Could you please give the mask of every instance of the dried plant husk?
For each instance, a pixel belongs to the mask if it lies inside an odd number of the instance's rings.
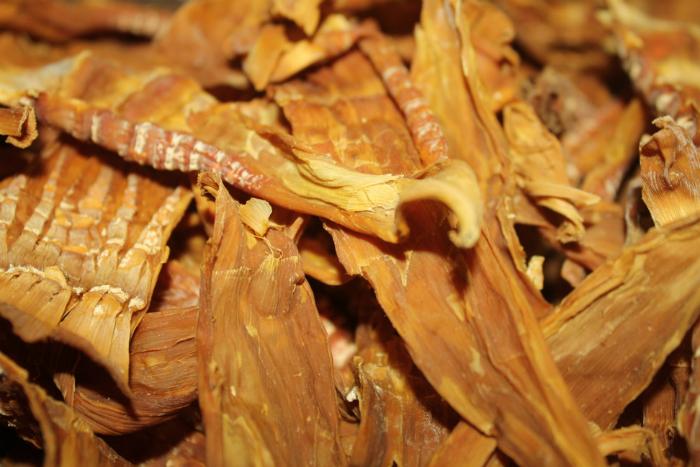
[[[403,117],[389,97],[381,80],[376,74],[371,63],[359,52],[351,52],[329,65],[309,74],[304,80],[297,80],[271,87],[270,94],[283,110],[295,135],[305,134],[304,142],[314,150],[338,162],[351,161],[353,169],[365,173],[377,173],[377,162],[385,164],[389,161],[396,161],[397,168],[405,172],[414,171],[420,160],[420,156],[413,143]],[[389,142],[379,149],[376,144],[382,137]]]
[[[685,401],[688,387],[690,368],[690,340],[686,338],[683,342],[667,359],[664,365],[655,376],[654,379],[638,400],[642,405],[642,426],[654,432],[666,457],[680,462],[684,458],[682,443],[676,427],[680,407]]]
[[[619,103],[610,94],[598,80],[586,80],[581,82],[587,75],[580,73],[568,73],[555,67],[545,67],[542,71],[532,78],[530,83],[523,90],[523,95],[532,106],[542,121],[552,133],[561,139],[564,147],[566,147],[566,140],[573,135],[584,133],[584,128],[588,131],[589,122],[600,119],[601,110],[597,107],[619,107]],[[589,85],[584,89],[583,84]]]
[[[411,78],[420,90],[439,121],[448,142],[448,153],[450,158],[466,160],[470,164],[482,186],[482,193],[485,189],[484,182],[492,172],[497,162],[485,156],[493,153],[493,142],[488,137],[487,124],[480,118],[469,118],[488,110],[479,108],[470,95],[461,61],[462,53],[459,36],[451,24],[451,13],[445,8],[428,7],[424,6],[420,24],[416,28],[416,51],[411,70]]]
[[[656,118],[653,123],[661,129],[647,139],[641,149],[640,160],[643,199],[648,208],[656,225],[664,225],[700,212],[700,199],[698,195],[700,176],[700,164],[698,160],[698,149],[693,140],[693,135],[670,116]]]
[[[636,97],[626,104],[620,97],[611,94],[603,82],[584,73],[566,73],[553,68],[545,68],[525,94],[542,121],[552,133],[558,136],[566,162],[566,172],[570,180],[577,186],[598,196],[607,201],[614,201],[627,170],[637,156],[639,140],[648,122],[644,108]]]
[[[322,0],[273,0],[272,5],[272,13],[285,17],[295,22],[308,35],[312,35],[318,25],[321,14],[320,7]]]
[[[189,2],[177,11],[167,26],[159,33],[154,45],[155,49],[164,54],[173,65],[186,70],[206,86],[225,85],[241,88],[247,86],[246,74],[254,88],[260,90],[269,82],[281,81],[322,60],[336,56],[350,48],[359,37],[371,32],[372,28],[357,24],[341,14],[326,15],[321,19],[320,0],[271,0],[257,1],[253,4],[244,0],[200,0]],[[245,56],[242,68],[245,74],[230,66],[229,60]],[[277,18],[286,18],[294,22],[295,26],[278,23]]]
[[[619,52],[630,77],[658,116],[653,122],[659,130],[651,136],[643,138],[640,158],[643,198],[650,211],[656,225],[664,225],[698,212],[700,204],[698,200],[697,150],[698,108],[700,88],[696,79],[700,71],[697,64],[700,41],[700,28],[693,24],[649,18],[631,6],[619,1],[610,1],[612,26],[618,37]]]
[[[167,25],[160,30],[154,41],[154,47],[172,63],[180,66],[205,85],[225,84],[238,88],[246,87],[248,83],[244,75],[227,64],[229,60],[250,50],[254,43],[262,26],[270,17],[271,0],[250,2],[243,0],[197,0],[189,2],[175,12]]]
[[[549,130],[559,138],[566,161],[566,173],[572,183],[609,201],[614,201],[626,170],[637,155],[639,141],[647,123],[646,111],[637,97],[627,103],[610,92],[603,82],[583,73],[565,73],[553,68],[545,68],[525,94],[528,100]]]
[[[538,206],[552,210],[562,216],[563,221],[558,227],[557,238],[562,244],[581,240],[585,232],[582,215],[579,211],[579,207],[592,206],[598,203],[599,197],[575,187],[571,184],[566,173],[566,163],[558,141],[539,120],[533,109],[525,102],[516,102],[505,107],[504,112],[504,130],[508,140],[512,165],[518,184],[529,198]]]
[[[625,223],[623,210],[617,203],[601,201],[594,205],[582,207],[579,212],[582,217],[585,231],[581,239],[577,242],[562,244],[558,238],[559,230],[556,225],[557,220],[545,215],[546,213],[533,207],[530,201],[517,193],[513,198],[513,206],[511,210],[514,220],[518,224],[536,227],[544,240],[549,244],[565,254],[568,260],[588,271],[594,270],[607,260],[616,258],[620,253],[625,241]]]
[[[515,36],[515,28],[512,21],[497,7],[490,3],[481,1],[466,1],[463,6],[466,17],[471,26],[470,38],[474,49],[476,65],[479,74],[490,98],[493,110],[498,111],[507,103],[515,99],[519,92],[519,81],[521,77],[519,72],[520,58],[511,46]]]
[[[299,465],[303,464],[342,465],[344,460],[338,437],[338,415],[336,407],[333,368],[326,335],[318,315],[311,290],[304,277],[294,239],[298,222],[285,226],[272,226],[263,233],[256,233],[249,224],[244,224],[241,213],[247,205],[240,206],[231,198],[223,184],[219,182],[216,197],[217,216],[206,257],[202,281],[202,296],[197,335],[200,379],[199,396],[206,433],[207,463],[212,464]]]
[[[614,60],[606,50],[608,31],[598,19],[596,14],[601,2],[596,1],[536,0],[498,0],[494,2],[506,13],[515,26],[517,41],[529,56],[542,63],[562,69],[579,70],[606,70]]]
[[[479,345],[487,346],[491,335],[487,324],[480,319],[498,324],[499,333],[503,333],[506,316],[493,317],[493,307],[487,312],[478,306],[476,300],[483,302],[483,297],[494,300],[490,290],[502,283],[504,288],[499,294],[509,295],[508,288],[523,287],[514,282],[503,284],[503,277],[517,277],[517,272],[500,269],[499,279],[478,276],[473,272],[469,275],[471,294],[460,300],[460,292],[466,295],[469,290],[453,286],[454,277],[465,270],[448,268],[438,257],[450,254],[448,249],[436,250],[436,238],[431,238],[432,251],[424,254],[412,244],[408,250],[387,252],[387,247],[347,232],[332,232],[341,261],[351,273],[364,275],[373,286],[385,311],[409,345],[413,359],[440,393],[461,415],[479,425],[480,429],[498,436],[504,450],[516,458],[527,459],[532,455],[539,459],[524,462],[547,462],[541,451],[518,452],[516,437],[527,436],[532,441],[537,425],[512,429],[509,423],[517,424],[513,418],[532,409],[516,408],[522,402],[517,398],[522,386],[507,386],[512,392],[502,399],[488,388],[504,388],[504,382],[494,380],[505,371],[517,371],[514,364],[505,369],[501,360],[494,363],[481,355],[504,351],[505,341],[500,339],[498,348],[482,349]],[[446,358],[454,352],[453,348],[470,348],[470,360]],[[495,417],[489,410],[495,405],[509,414]],[[489,430],[489,422],[502,427],[498,432]],[[540,332],[534,323],[529,325],[533,333]],[[462,260],[458,255],[448,256],[455,262]],[[429,316],[420,312],[429,306],[431,312]],[[481,250],[477,242],[477,254],[484,254],[488,249]],[[430,281],[430,288],[421,288],[426,281]],[[575,449],[576,455],[582,455],[583,450]],[[528,396],[532,397],[533,389],[527,389]],[[508,309],[506,305],[501,304],[497,309]],[[519,358],[524,358],[524,350],[520,350]],[[549,441],[542,444],[552,449]],[[435,222],[429,218],[423,222]],[[464,303],[464,299],[476,301]],[[437,335],[445,338],[427,337]],[[483,390],[475,393],[474,388]],[[481,266],[485,273],[487,266]],[[524,344],[508,343],[515,346]]]
[[[382,351],[371,352],[368,348],[362,351],[363,357],[356,357],[354,362],[360,383],[359,391],[361,422],[355,441],[350,461],[351,465],[388,465],[393,462],[403,466],[414,466],[427,465],[434,451],[448,434],[447,428],[434,418],[425,405],[429,403],[431,398],[439,403],[441,399],[432,389],[419,372],[415,376],[411,371],[412,362],[404,350],[403,363],[387,363],[387,354]],[[404,345],[398,339],[383,345],[388,347]],[[413,372],[417,372],[414,366]]]
[[[7,0],[0,8],[0,25],[7,28],[27,32],[40,38],[52,41],[65,41],[75,37],[98,32],[117,32],[149,37],[154,36],[169,18],[169,12],[150,6],[140,5],[134,2],[105,1],[95,2],[72,2],[61,0]]]
[[[163,71],[145,74],[126,74],[115,66],[92,58],[87,54],[59,67],[65,75],[59,88],[40,95],[38,106],[40,118],[80,139],[95,142],[131,160],[160,169],[178,169],[183,171],[214,170],[222,174],[225,180],[250,193],[295,210],[328,218],[343,225],[395,242],[408,233],[408,227],[401,217],[401,205],[422,199],[436,199],[448,206],[450,222],[454,230],[450,238],[460,247],[470,247],[478,237],[481,203],[477,192],[464,193],[455,186],[456,182],[472,178],[470,167],[459,161],[446,161],[410,175],[363,174],[332,163],[276,128],[260,125],[243,115],[236,105],[219,104],[189,79]],[[23,92],[15,75],[5,95],[16,97]],[[49,81],[56,83],[55,69],[51,68]],[[231,132],[231,121],[237,121],[236,128]],[[100,86],[85,87],[96,81]]]
[[[606,260],[618,256],[624,241],[624,223],[622,210],[613,201],[603,201],[600,195],[576,187],[567,174],[567,161],[558,141],[539,120],[533,109],[524,103],[518,102],[507,106],[504,111],[504,128],[509,144],[509,155],[518,183],[526,197],[515,195],[513,212],[516,223],[536,226],[544,239],[568,258],[566,263],[581,270],[571,282],[577,284],[587,268],[592,271]],[[629,162],[631,151],[621,156],[614,155],[587,174],[596,178],[585,178],[583,186],[596,188],[596,180],[607,183],[606,191],[615,193]],[[559,219],[544,212],[543,208],[558,215]],[[561,272],[566,277],[571,278],[570,270]],[[638,103],[633,109],[641,114],[641,108]],[[641,115],[637,115],[635,121],[641,121]]]
[[[662,451],[661,444],[653,431],[639,426],[630,426],[614,430],[599,433],[596,437],[596,441],[602,453],[607,456],[616,455],[620,460],[637,463],[641,463],[644,460],[651,463],[651,465],[667,465],[667,460]]]
[[[363,275],[373,287],[380,304],[403,339],[416,365],[436,389],[459,413],[483,432],[494,434],[505,451],[521,463],[572,462],[601,463],[591,437],[587,439],[585,422],[577,410],[546,351],[534,317],[547,308],[512,262],[497,218],[489,217],[474,248],[464,253],[452,248],[438,229],[419,231],[402,244],[394,246],[329,225],[339,258],[350,274]],[[323,104],[323,89],[300,85],[295,88],[298,112],[286,114],[297,138],[303,141],[320,140],[327,134],[343,135],[353,125],[336,118],[333,127],[327,129],[325,121],[319,125],[301,110],[306,102]],[[504,139],[501,133],[489,133],[498,125],[491,111],[476,94],[469,97],[463,105],[478,107],[463,116],[464,125],[460,133],[454,132],[455,145],[471,127],[492,158],[491,164],[499,164],[496,147]],[[416,203],[409,212],[415,224],[440,226],[440,219],[428,205]],[[374,153],[392,157],[391,147],[401,140],[402,132],[395,130],[396,136],[379,138],[364,137],[375,147]],[[368,170],[397,172],[409,162],[406,158],[392,158],[366,165]],[[343,77],[324,71],[324,86],[330,90],[343,89]],[[460,50],[456,45],[456,62],[442,64],[454,67],[458,85],[464,87]],[[424,16],[448,14],[438,2],[426,2]],[[417,50],[440,50],[440,43],[425,45],[420,37],[433,38],[436,33],[430,29],[430,34],[418,35]],[[355,106],[356,119],[370,119],[375,108]],[[359,79],[363,75],[355,75],[353,87],[361,89],[374,78]],[[343,163],[351,166],[359,162],[338,150]],[[454,44],[459,44],[458,31],[447,29]],[[471,148],[467,154],[454,153],[458,157],[478,159]],[[454,101],[458,87],[451,87],[451,100],[441,96],[445,103]],[[557,385],[545,394],[536,389],[548,384]],[[440,84],[431,82],[429,92],[435,93]],[[335,94],[331,102],[343,102],[342,95]],[[322,79],[319,73],[313,79],[315,85]],[[447,142],[452,143],[450,133],[446,132]],[[557,417],[565,411],[567,419]],[[570,443],[582,443],[575,449]],[[445,120],[447,115],[435,112]]]
[[[649,16],[662,19],[671,20],[682,21],[690,23],[696,23],[700,22],[700,17],[696,6],[693,2],[689,2],[682,0],[671,0],[662,5],[652,0],[626,0],[629,4],[644,12]]]
[[[30,382],[26,371],[17,365],[4,354],[0,353],[0,396],[1,418],[29,425],[35,437],[29,439],[43,448],[45,466],[95,465],[122,466],[132,465],[119,456],[102,440],[94,435],[86,423],[67,405],[53,399],[40,387]],[[10,405],[6,405],[6,396],[11,397]],[[12,305],[1,304],[2,309]]]
[[[151,43],[141,42],[125,42],[109,37],[92,39],[88,38],[61,43],[49,43],[35,41],[23,35],[13,34],[5,31],[0,33],[0,95],[3,101],[14,107],[26,106],[31,103],[22,97],[28,95],[35,97],[41,91],[50,88],[57,88],[61,79],[85,53],[91,53],[106,60],[111,60],[132,71],[137,70],[148,71],[160,66],[173,66],[178,69],[175,63],[169,62],[166,56],[161,55]]]
[[[459,465],[463,467],[481,467],[487,465],[490,459],[494,456],[494,452],[496,448],[496,439],[485,436],[468,424],[464,423],[460,423],[453,430],[432,456],[429,465],[431,467],[439,467],[459,460]]]
[[[359,39],[375,32],[375,27],[367,22],[356,24],[342,15],[336,14],[326,17],[313,38],[294,41],[289,40],[284,28],[275,24],[270,24],[263,26],[257,39],[250,52],[243,63],[243,69],[251,80],[255,88],[259,90],[265,89],[270,82],[281,82],[303,70],[326,59],[335,57],[350,49]]]
[[[187,189],[153,180],[143,173],[126,173],[120,161],[95,155],[86,149],[59,141],[46,147],[41,158],[32,170],[1,181],[3,199],[2,224],[0,228],[0,298],[13,306],[12,312],[1,315],[12,323],[14,332],[27,342],[34,342],[49,337],[77,347],[106,368],[122,390],[128,393],[129,340],[148,305],[162,264],[168,256],[167,239],[192,197]]]
[[[25,36],[3,30],[0,33],[0,50],[2,53],[0,56],[0,62],[3,72],[0,76],[6,77],[5,73],[13,67],[22,67],[26,68],[37,67],[66,58],[64,50],[62,47],[34,41]]]
[[[658,116],[653,123],[659,130],[650,137],[643,138],[640,150],[640,177],[644,202],[648,208],[655,225],[667,228],[696,218],[698,211],[697,182],[697,104],[698,100],[697,67],[697,47],[700,34],[697,25],[675,21],[653,19],[623,2],[611,1],[612,26],[617,35],[620,53],[630,77]],[[683,394],[683,384],[669,388],[667,383],[651,402],[659,406],[662,395],[673,399],[665,404],[677,405],[674,399],[685,399],[677,418],[678,429],[686,439],[691,460],[697,461],[698,443],[694,425],[695,382],[697,370],[693,364],[693,374],[690,378],[687,396]],[[667,407],[665,420],[659,422],[667,425],[669,416]],[[645,407],[645,416],[654,407]],[[695,332],[693,332],[693,348],[696,348]],[[690,282],[691,274],[683,280]],[[689,328],[681,326],[679,332]]]
[[[675,119],[684,117],[688,120],[685,125],[694,137],[697,130],[696,120],[692,118],[699,94],[697,79],[698,67],[698,42],[700,38],[700,29],[697,24],[653,18],[646,16],[643,12],[620,0],[609,0],[609,16],[608,21],[616,35],[619,54],[630,78],[649,104],[659,116],[667,115]]]
[[[350,458],[350,465],[388,465],[392,463],[404,466],[427,466],[438,446],[442,444],[459,417],[429,384],[411,360],[403,342],[393,329],[374,299],[359,300],[361,322],[356,331],[356,344],[359,350],[352,363],[357,383],[346,395],[346,399],[358,398],[360,421]]]
[[[36,117],[33,106],[26,106],[18,108],[0,108],[0,135],[6,136],[6,142],[20,148],[26,148],[35,140],[38,135]]]
[[[197,398],[197,362],[195,336],[199,296],[199,280],[176,261],[170,261],[163,266],[149,309],[134,332],[129,348],[129,383],[130,393],[128,398],[115,392],[115,388],[88,365],[78,364],[74,372],[75,378],[68,381],[61,379],[58,383],[66,400],[89,424],[94,431],[101,434],[118,435],[131,432],[160,423],[173,417],[182,409],[190,405]]]
[[[383,35],[379,34],[374,37],[365,39],[360,42],[359,47],[363,53],[370,61],[382,80],[387,92],[399,108],[402,113],[416,149],[424,165],[429,167],[441,163],[447,159],[447,142],[439,122],[421,93],[410,78],[409,71],[403,62],[401,57]]]
[[[62,430],[83,444],[87,464],[113,455],[93,430],[129,462],[148,465],[254,464],[411,465],[599,465],[618,462],[673,463],[679,459],[669,438],[678,402],[686,400],[678,421],[692,458],[698,457],[696,378],[674,367],[675,355],[689,353],[679,342],[697,320],[697,167],[698,28],[676,21],[690,18],[673,0],[664,22],[646,18],[619,0],[609,0],[610,13],[596,11],[604,2],[498,0],[495,5],[474,0],[263,0],[191,0],[171,16],[113,1],[11,0],[0,6],[0,23],[16,32],[0,32],[0,134],[36,137],[26,124],[36,108],[41,137],[23,152],[4,144],[0,183],[0,303],[0,326],[9,338],[0,347],[32,375],[0,379],[0,418],[11,418],[21,436],[47,449],[49,465],[77,442],[47,443],[48,424],[68,419]],[[184,213],[191,196],[179,172],[205,172],[196,188],[196,208]],[[139,243],[154,254],[131,260],[132,271],[120,275],[121,255]],[[40,418],[31,401],[58,404],[66,417]],[[642,97],[636,99],[615,61],[614,35],[623,64]],[[641,102],[648,103],[658,130],[636,147],[649,119]],[[38,384],[67,404],[31,396]],[[369,291],[371,303],[353,303]]]
[[[691,218],[649,231],[638,243],[625,248],[619,258],[601,266],[592,273],[565,299],[554,313],[544,319],[542,326],[554,359],[586,416],[605,430],[612,427],[626,405],[637,397],[649,383],[666,358],[679,344],[698,316],[698,294],[693,271],[700,267],[697,257],[685,253],[697,248],[699,223],[697,218]],[[662,295],[657,290],[666,290]]]
[[[625,175],[638,151],[638,147],[646,122],[646,117],[644,109],[639,99],[633,99],[610,124],[612,128],[612,134],[603,140],[604,144],[599,145],[603,148],[600,152],[603,157],[598,159],[599,161],[591,170],[586,173],[581,185],[581,189],[595,194],[608,201],[615,200]]]

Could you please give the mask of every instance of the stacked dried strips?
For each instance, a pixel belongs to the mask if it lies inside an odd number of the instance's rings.
[[[609,1],[461,0],[191,0],[175,10],[118,1],[7,0],[0,5],[0,422],[0,462],[4,464],[87,465],[356,465],[399,466],[595,465],[636,462],[658,465],[700,463],[700,253],[700,25],[695,1]]]

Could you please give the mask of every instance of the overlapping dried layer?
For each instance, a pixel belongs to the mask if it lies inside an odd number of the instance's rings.
[[[3,207],[0,228],[1,299],[14,307],[2,315],[13,324],[14,332],[28,342],[51,337],[79,348],[106,367],[123,390],[128,392],[129,342],[132,331],[138,325],[149,302],[162,264],[168,256],[167,241],[171,231],[180,218],[191,198],[187,189],[159,183],[145,173],[128,172],[113,159],[95,155],[71,144],[58,141],[47,146],[38,164],[30,172],[5,179],[0,187]]]
[[[256,465],[299,465],[304,464],[337,465],[344,463],[338,436],[338,416],[336,408],[332,363],[324,330],[314,303],[312,292],[304,277],[294,239],[302,220],[289,215],[289,224],[260,229],[243,213],[253,208],[252,200],[240,206],[231,197],[220,181],[216,189],[217,218],[205,261],[203,276],[202,305],[198,323],[198,347],[200,371],[200,400],[207,437],[207,461],[213,465],[226,465],[237,462]],[[257,212],[250,219],[267,222],[265,214]]]
[[[0,109],[0,135],[6,136],[6,142],[20,148],[25,148],[29,146],[38,135],[37,128],[36,117],[32,105],[18,108],[4,108]]]
[[[406,342],[415,362],[438,391],[458,412],[485,432],[498,431],[504,449],[523,462],[590,455],[595,460],[595,448],[573,449],[568,441],[557,446],[552,432],[566,431],[573,419],[555,421],[530,414],[519,430],[506,429],[533,407],[518,394],[522,387],[514,387],[500,378],[503,373],[518,372],[521,386],[541,379],[537,372],[551,372],[548,381],[556,381],[556,370],[544,361],[532,362],[536,369],[530,374],[516,358],[509,367],[506,360],[487,356],[513,354],[526,361],[540,338],[529,300],[538,301],[518,291],[531,289],[510,262],[510,258],[499,252],[494,255],[492,242],[502,242],[495,219],[489,219],[495,229],[483,231],[474,253],[462,254],[445,242],[444,231],[422,231],[403,245],[391,247],[337,228],[330,227],[340,259],[350,273],[363,275],[371,283],[384,310]],[[352,105],[337,91],[346,89],[370,89],[375,76],[368,69],[363,80],[356,74],[352,83],[344,83],[339,63],[334,73],[322,72],[313,75],[312,84],[293,83],[274,94],[281,103],[297,137],[304,141],[333,139],[335,133],[339,140],[352,131],[357,141],[373,141],[373,153],[386,157],[405,131],[400,127],[382,140],[373,139],[354,122],[370,122],[372,107],[356,108],[347,124],[337,109]],[[415,223],[425,225],[440,225],[440,218],[426,205],[416,205],[409,213]],[[401,157],[374,160],[367,170],[399,172],[408,161]],[[542,449],[526,452],[517,449],[519,435],[542,440]],[[347,152],[338,151],[336,156],[344,164],[363,164]],[[528,329],[528,321],[533,334],[519,339],[505,329],[512,328]],[[313,114],[334,116],[332,128],[324,119],[309,117]],[[494,300],[499,296],[510,303],[486,305],[485,300]],[[514,391],[502,399],[491,388]],[[566,400],[548,399],[541,404],[567,404]],[[322,99],[323,94],[335,90],[334,99]],[[468,285],[456,279],[468,273]],[[490,329],[488,322],[497,323],[500,330]],[[499,270],[500,281],[489,275]],[[496,240],[485,240],[484,235],[495,236]],[[384,111],[390,116],[394,110],[389,107]],[[497,319],[492,313],[506,312]],[[486,127],[495,123],[488,121],[480,124]],[[362,70],[360,64],[352,66],[354,70]],[[432,311],[428,314],[418,311],[427,308]],[[457,355],[470,355],[466,361]],[[514,281],[505,286],[504,279]],[[290,103],[287,94],[295,97]],[[578,437],[584,445],[587,439]],[[493,347],[497,339],[500,347]]]
[[[85,422],[67,405],[53,399],[40,387],[30,382],[26,371],[18,366],[0,352],[0,386],[2,390],[3,398],[0,402],[2,410],[2,419],[15,426],[25,426],[35,436],[28,439],[44,449],[44,465],[67,466],[79,464],[87,465],[125,466],[131,465],[115,453],[104,441],[93,434]],[[4,400],[8,394],[13,399]],[[6,308],[10,305],[2,304],[2,308]]]
[[[324,217],[359,231],[373,234],[390,241],[396,241],[409,232],[400,212],[402,205],[420,199],[436,199],[447,205],[454,231],[451,238],[459,246],[468,247],[477,239],[482,201],[475,192],[464,193],[455,188],[461,181],[471,179],[471,169],[460,161],[446,162],[407,175],[391,174],[374,175],[359,173],[330,162],[320,154],[292,139],[280,129],[259,123],[247,117],[236,104],[219,104],[189,79],[162,71],[132,75],[123,73],[114,66],[83,56],[59,68],[64,78],[56,88],[55,66],[43,69],[50,77],[36,85],[44,92],[37,102],[41,120],[63,129],[78,139],[92,141],[118,153],[123,157],[160,169],[188,171],[211,170],[220,173],[225,180],[246,191],[291,209]],[[21,85],[11,81],[5,91],[8,102],[23,93]],[[99,76],[101,93],[95,86],[85,87]],[[238,124],[229,132],[233,120]]]
[[[0,181],[0,313],[25,342],[52,339],[69,344],[81,359],[57,368],[32,354],[21,360],[31,374],[0,358],[0,405],[22,437],[45,449],[47,462],[124,462],[90,431],[113,435],[108,442],[129,461],[154,465],[186,463],[278,465],[446,465],[458,459],[470,465],[504,465],[508,456],[521,465],[601,465],[605,457],[660,464],[676,453],[665,433],[675,426],[675,407],[685,399],[680,423],[692,457],[698,454],[696,375],[671,368],[689,352],[679,344],[697,319],[697,208],[697,29],[679,23],[652,21],[619,1],[610,1],[610,13],[597,15],[595,2],[498,1],[504,12],[479,1],[422,2],[283,0],[192,0],[172,15],[118,2],[74,3],[13,0],[0,8],[0,23],[62,45],[49,45],[8,33],[0,35],[0,132],[30,149],[6,151],[29,167]],[[657,116],[658,132],[642,141],[639,185],[656,227],[644,234],[642,202],[624,182],[636,163],[638,141],[650,119],[616,69],[609,45],[614,37],[633,83]],[[178,172],[205,172],[195,190],[196,205],[171,237],[192,196]],[[127,47],[115,31],[154,38]],[[623,426],[638,405],[642,426]],[[38,142],[32,127],[34,106],[42,126]],[[553,308],[539,291],[565,299]],[[137,449],[148,442],[163,449]]]

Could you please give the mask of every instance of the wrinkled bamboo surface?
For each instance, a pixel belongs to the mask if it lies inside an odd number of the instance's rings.
[[[601,0],[260,0],[192,0],[181,2],[6,0],[0,8],[0,465],[501,466],[693,465],[700,462],[700,329],[700,172],[698,120],[700,105],[700,9],[691,1]]]

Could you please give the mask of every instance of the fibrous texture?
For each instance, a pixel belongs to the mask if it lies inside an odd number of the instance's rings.
[[[700,173],[698,126],[700,35],[691,1],[673,0],[664,8],[646,0],[494,0],[208,0],[132,2],[117,0],[9,0],[0,9],[0,464],[39,463],[46,465],[445,466],[684,465],[700,461],[699,375]]]

